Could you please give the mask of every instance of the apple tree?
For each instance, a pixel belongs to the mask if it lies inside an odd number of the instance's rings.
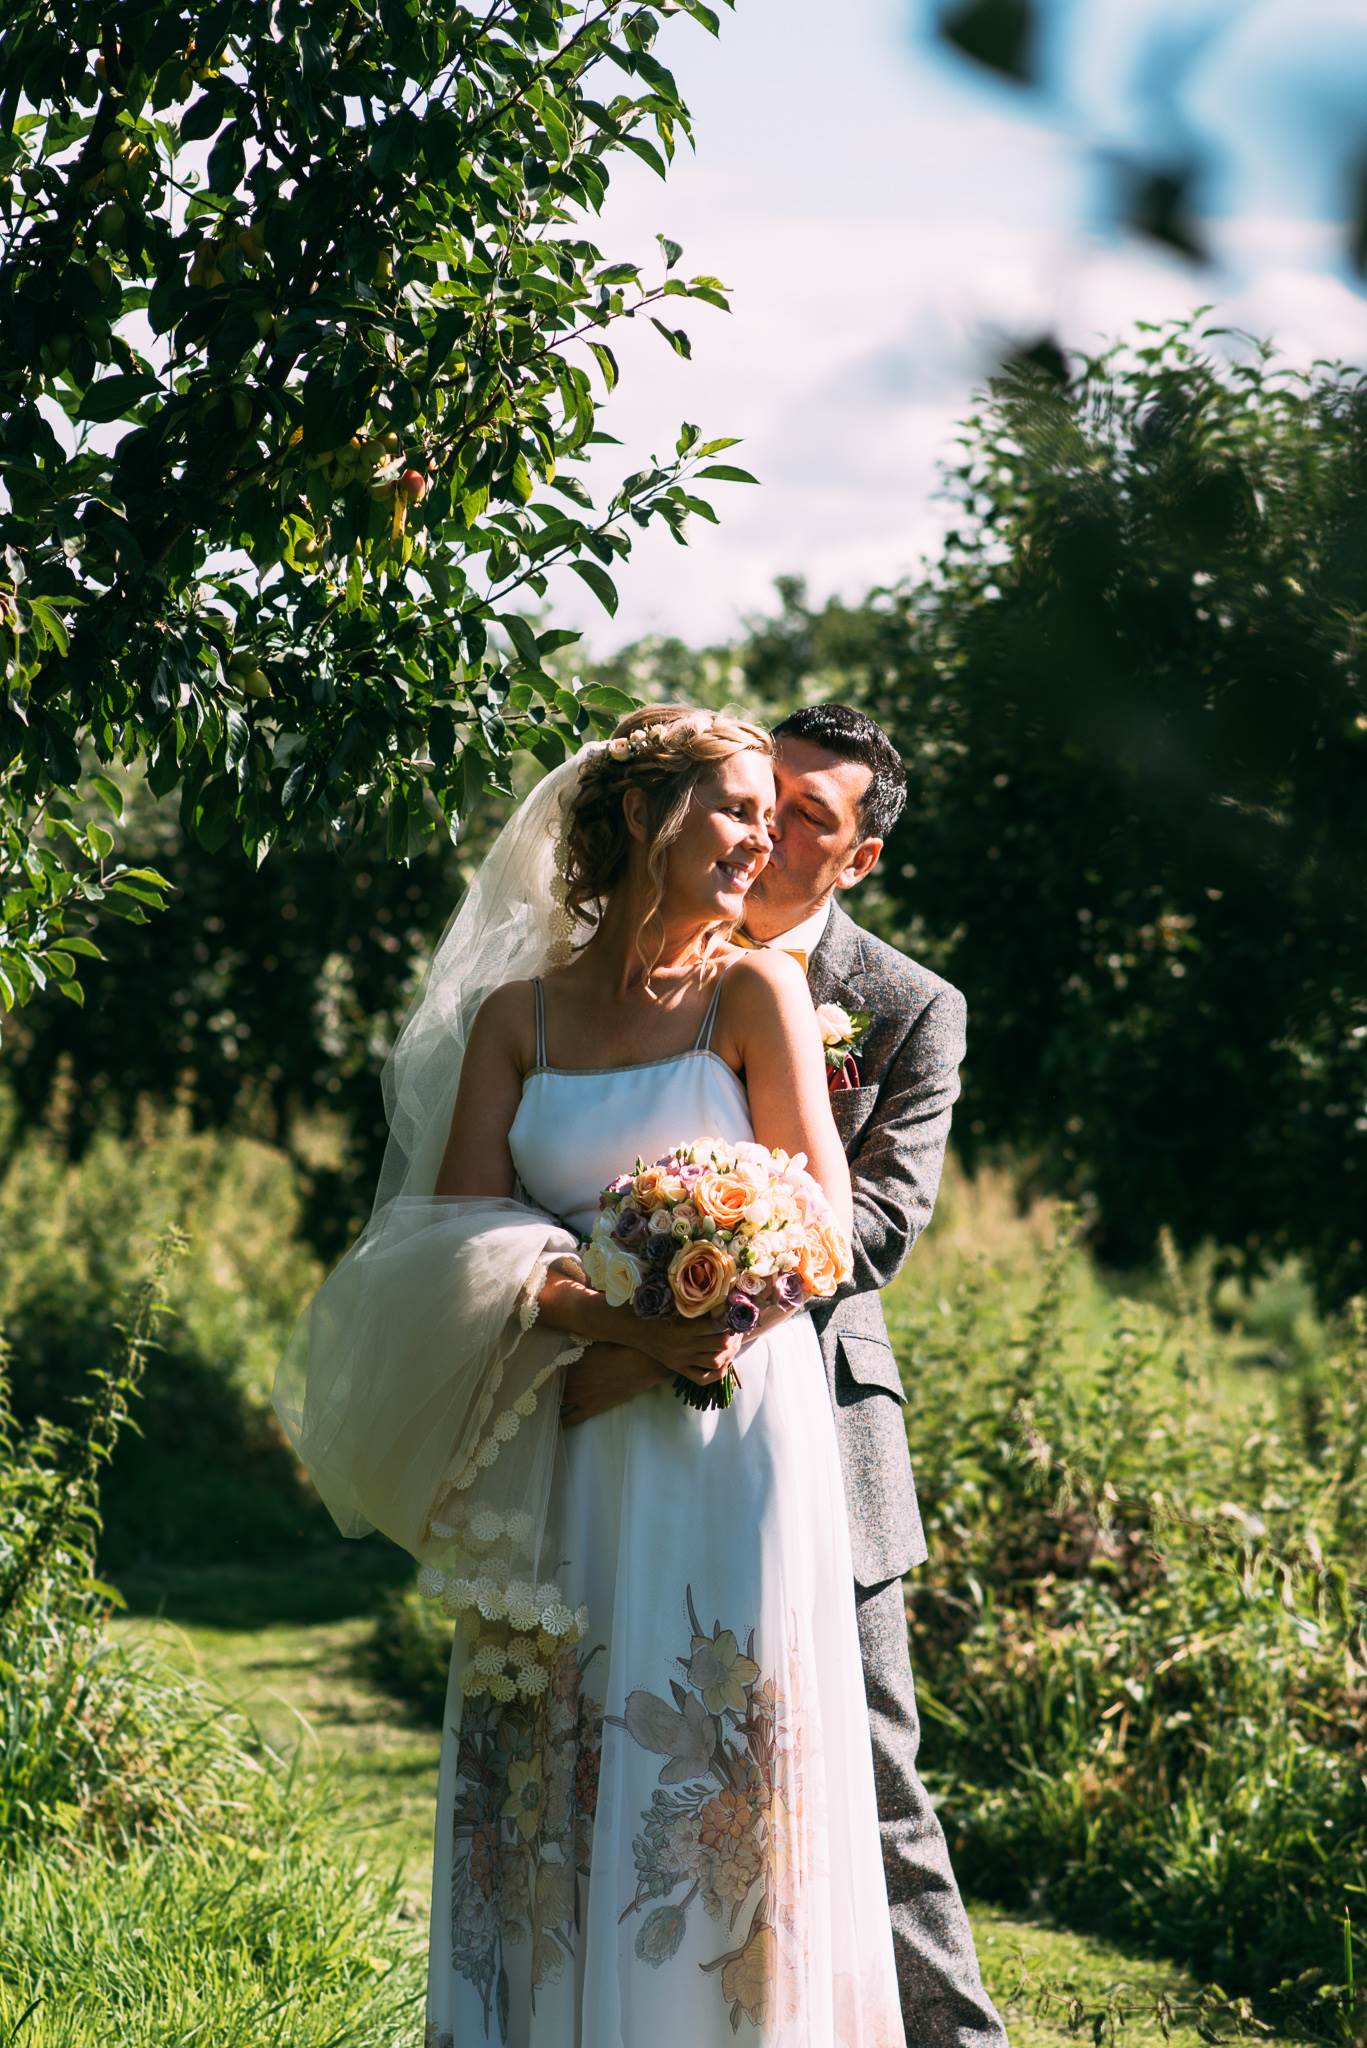
[[[752,481],[688,424],[667,456],[595,495],[583,476],[618,369],[610,331],[624,319],[651,319],[669,349],[690,352],[673,300],[728,305],[718,279],[678,274],[679,248],[662,236],[651,263],[609,260],[586,232],[626,154],[664,177],[690,116],[654,44],[665,19],[687,14],[715,35],[719,17],[701,0],[430,0],[121,0],[11,0],[0,30],[0,997],[7,1009],[48,986],[80,1001],[79,958],[100,953],[91,932],[106,914],[142,921],[166,896],[159,873],[115,858],[121,794],[112,764],[137,764],[205,849],[239,846],[259,862],[272,850],[378,834],[395,860],[457,825],[482,786],[501,787],[519,749],[551,763],[630,700],[563,680],[565,633],[536,618],[556,570],[577,573],[611,613],[634,527],[716,517],[698,482]]]

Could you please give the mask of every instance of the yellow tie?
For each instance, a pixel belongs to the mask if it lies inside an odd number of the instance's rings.
[[[732,935],[732,942],[745,949],[760,950],[768,949],[765,945],[755,940],[741,928],[737,928]],[[807,969],[808,953],[802,949],[777,946],[776,950],[783,950],[796,960],[805,973]]]

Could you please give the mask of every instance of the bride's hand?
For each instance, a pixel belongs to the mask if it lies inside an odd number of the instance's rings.
[[[645,1352],[670,1372],[679,1373],[704,1386],[719,1380],[734,1361],[741,1339],[710,1321],[641,1318],[629,1306],[611,1307],[602,1292],[589,1286],[575,1254],[558,1255],[544,1274],[538,1298],[540,1318],[544,1323],[582,1337],[590,1343],[607,1343]]]
[[[633,1343],[670,1372],[680,1374],[701,1386],[711,1385],[720,1379],[733,1364],[741,1344],[740,1337],[714,1324],[702,1323],[698,1320],[648,1319],[634,1317]]]

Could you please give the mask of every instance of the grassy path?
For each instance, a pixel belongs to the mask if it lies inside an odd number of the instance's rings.
[[[405,1937],[425,1951],[430,1890],[431,1833],[439,1738],[436,1729],[412,1717],[368,1672],[366,1655],[375,1600],[397,1575],[386,1559],[359,1557],[351,1547],[340,1559],[326,1555],[313,1570],[293,1573],[222,1569],[122,1584],[135,1612],[112,1623],[119,1633],[152,1641],[170,1660],[199,1673],[227,1699],[250,1712],[264,1738],[285,1755],[298,1754],[303,1768],[335,1768],[339,1789],[337,1832],[365,1838],[367,1859],[377,1868],[403,1870],[402,1913]],[[976,1902],[971,1914],[985,1977],[996,1999],[1009,2005],[1008,2022],[1013,2048],[1053,2048],[1070,2037],[1064,1993],[1075,1995],[1084,2019],[1080,2038],[1092,2038],[1092,2018],[1113,2002],[1131,2010],[1119,2037],[1134,2048],[1153,2048],[1165,2039],[1152,2007],[1160,1990],[1179,2007],[1193,2002],[1200,1987],[1181,1972],[1095,1938],[1075,1934]],[[1177,2048],[1194,2048],[1203,2037],[1194,2026],[1178,2023],[1166,2038]],[[1046,1983],[1051,1996],[1038,2011],[1034,1991]]]

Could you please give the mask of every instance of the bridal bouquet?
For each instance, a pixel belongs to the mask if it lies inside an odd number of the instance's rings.
[[[754,1330],[768,1303],[796,1309],[809,1299],[830,1297],[851,1272],[850,1250],[819,1185],[805,1169],[805,1155],[704,1136],[617,1177],[600,1193],[598,1217],[581,1255],[586,1277],[615,1306],[630,1304],[642,1318],[714,1316],[718,1328],[745,1336]],[[729,1406],[736,1386],[730,1371],[711,1387],[701,1387],[682,1375],[675,1375],[675,1393],[697,1409]]]

